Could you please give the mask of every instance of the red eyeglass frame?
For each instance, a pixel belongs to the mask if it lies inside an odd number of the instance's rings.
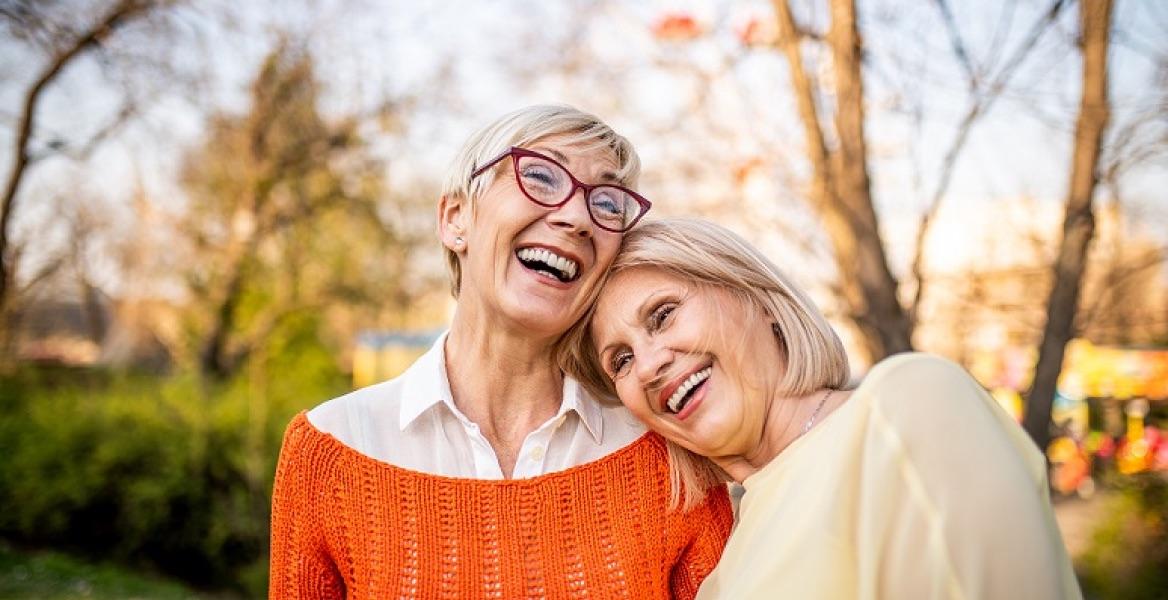
[[[468,183],[497,164],[504,159],[509,157],[513,159],[512,171],[519,188],[529,200],[538,205],[547,208],[559,208],[565,205],[574,196],[577,189],[583,189],[589,215],[594,224],[607,231],[615,233],[623,233],[628,231],[633,227],[648,213],[652,206],[650,201],[634,191],[623,186],[612,184],[600,184],[592,185],[581,182],[573,175],[569,169],[554,159],[540,153],[520,147],[513,146],[474,171],[468,179]],[[550,204],[539,201],[528,192],[523,184],[517,169],[517,162],[519,157],[529,157],[547,161],[557,166],[567,174],[573,185],[563,200],[557,203]],[[630,195],[642,208],[641,212],[623,229],[614,229],[601,224],[593,214],[591,205],[587,203],[587,198],[593,189],[603,187],[614,188]]]

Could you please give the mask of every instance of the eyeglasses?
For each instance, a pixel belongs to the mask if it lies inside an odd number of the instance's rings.
[[[599,227],[607,231],[621,233],[629,230],[650,210],[651,202],[638,194],[622,186],[606,184],[591,185],[580,182],[566,168],[556,161],[539,153],[518,147],[512,147],[473,172],[470,178],[471,181],[507,157],[512,157],[515,177],[520,188],[530,201],[547,208],[559,208],[569,201],[577,189],[583,189],[590,218]]]

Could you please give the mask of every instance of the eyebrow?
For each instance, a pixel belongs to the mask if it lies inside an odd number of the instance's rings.
[[[534,146],[531,150],[551,155],[552,157],[566,166],[570,166],[570,158],[566,155],[554,148],[542,146]],[[606,171],[599,176],[601,180],[606,183],[622,183],[615,171]]]
[[[570,161],[566,155],[554,148],[543,146],[535,146],[532,150],[552,155],[553,158],[560,162],[566,163],[570,163]]]

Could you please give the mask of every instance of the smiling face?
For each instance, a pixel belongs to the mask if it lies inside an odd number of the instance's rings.
[[[774,391],[779,388],[784,360],[768,319],[744,299],[721,288],[693,285],[660,269],[637,267],[616,273],[603,288],[591,324],[592,341],[599,354],[599,361],[610,378],[622,403],[652,430],[698,454],[713,457],[735,457],[748,455],[759,445]]]
[[[570,200],[558,208],[548,208],[535,204],[524,195],[513,175],[513,159],[505,159],[493,168],[493,181],[477,202],[473,211],[463,203],[458,210],[442,215],[460,228],[463,245],[453,249],[460,254],[463,269],[459,304],[490,319],[500,319],[531,334],[543,337],[560,335],[582,315],[605,272],[614,259],[622,236],[597,227],[590,218],[581,190],[577,190]],[[528,149],[556,159],[581,181],[595,183],[614,181],[619,167],[611,152],[605,147],[587,148],[562,142],[554,135],[524,146]]]

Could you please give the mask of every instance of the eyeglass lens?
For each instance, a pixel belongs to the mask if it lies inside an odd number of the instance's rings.
[[[518,157],[515,167],[521,186],[531,199],[540,204],[552,206],[560,204],[568,198],[574,190],[571,177],[561,166],[540,158],[528,156]],[[626,230],[638,217],[642,209],[641,204],[627,191],[617,186],[601,185],[590,190],[587,196],[588,209],[593,219],[603,227],[618,231]]]

